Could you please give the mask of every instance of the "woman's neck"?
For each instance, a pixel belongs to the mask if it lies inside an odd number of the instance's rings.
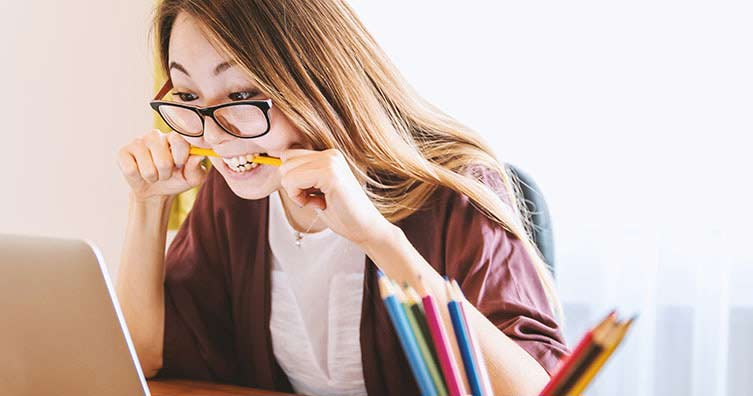
[[[313,208],[301,207],[287,195],[284,189],[277,190],[285,212],[289,224],[297,231],[304,233],[313,233],[321,231],[327,228],[323,221]]]

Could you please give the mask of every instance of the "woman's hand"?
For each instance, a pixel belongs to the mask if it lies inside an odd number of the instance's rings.
[[[171,196],[185,191],[202,183],[207,173],[201,166],[202,156],[189,156],[190,144],[178,134],[173,131],[166,135],[155,129],[148,133],[135,139],[119,150],[118,159],[118,164],[126,180],[130,185],[133,197],[142,201],[155,197]]]
[[[290,149],[282,153],[281,158],[283,162],[279,169],[281,176],[281,185],[291,199],[303,207],[309,207],[321,210],[321,217],[330,229],[360,246],[364,246],[368,242],[381,239],[392,225],[381,214],[372,203],[351,170],[342,153],[335,149],[316,151],[300,149]],[[322,194],[311,194],[312,189],[320,190]]]

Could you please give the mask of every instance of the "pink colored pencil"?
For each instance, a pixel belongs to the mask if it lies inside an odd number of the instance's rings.
[[[431,295],[426,292],[426,288],[421,283],[420,288],[421,299],[424,309],[427,322],[441,368],[445,378],[449,396],[462,396],[467,395],[457,363],[451,351],[451,347],[449,343],[447,333],[435,302]]]
[[[422,302],[426,315],[427,321],[443,373],[447,382],[448,389],[450,396],[464,396],[466,393],[462,386],[459,369],[457,363],[451,353],[448,339],[437,308],[431,296],[427,295],[422,298]]]

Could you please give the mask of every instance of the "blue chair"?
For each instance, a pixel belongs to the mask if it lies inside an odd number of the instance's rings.
[[[517,167],[507,163],[506,167],[510,176],[518,191],[518,199],[521,199],[525,206],[527,213],[523,214],[528,217],[527,222],[530,226],[527,230],[553,275],[554,275],[555,256],[553,235],[551,219],[548,207],[539,187],[530,176]]]

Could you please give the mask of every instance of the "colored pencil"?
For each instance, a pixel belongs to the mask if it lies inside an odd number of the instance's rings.
[[[432,296],[427,291],[421,280],[419,280],[419,292],[424,310],[428,327],[446,383],[448,390],[449,396],[463,396],[467,394],[458,366],[458,364],[453,353],[443,321],[436,304]]]
[[[561,362],[549,382],[540,393],[541,396],[563,396],[562,387],[578,364],[583,358],[585,353],[590,346],[593,340],[593,336],[596,329],[608,326],[616,319],[616,311],[612,311],[594,328],[588,331],[584,336],[570,355]]]
[[[627,332],[634,322],[637,317],[634,317],[617,325],[605,340],[605,349],[578,380],[568,393],[571,395],[580,395],[583,393],[590,383],[622,341]]]
[[[283,163],[279,158],[267,156],[255,156],[251,162],[275,166],[279,166]],[[219,155],[211,149],[202,148],[194,146],[190,146],[189,154],[194,155],[206,156],[219,157]]]
[[[194,146],[191,146],[189,150],[189,154],[191,155],[210,156],[215,157],[219,157],[219,155],[211,149],[202,148]]]
[[[461,289],[454,278],[451,282],[457,299],[459,302],[459,307],[467,333],[469,336],[469,342],[472,348],[478,366],[480,378],[481,379],[482,391],[484,395],[493,396],[493,392],[485,361],[480,349],[479,345],[476,341],[472,330],[469,324],[468,318],[466,314],[464,305],[466,301]]]
[[[416,321],[417,327],[420,329],[421,337],[426,345],[429,355],[426,359],[431,361],[430,370],[438,391],[438,395],[443,396],[447,396],[448,392],[445,379],[439,363],[437,353],[430,334],[424,310],[423,309],[420,298],[415,290],[406,284],[404,291],[411,311]]]
[[[436,396],[437,392],[418,346],[417,341],[412,332],[404,311],[395,296],[395,292],[389,279],[379,271],[378,278],[380,293],[397,334],[414,376],[421,392],[422,396]]]
[[[567,375],[562,383],[554,393],[558,395],[568,395],[580,377],[584,375],[588,368],[598,357],[605,349],[605,341],[609,334],[613,331],[616,326],[615,320],[610,320],[602,326],[597,327],[593,332],[592,341],[584,351],[582,356],[573,367],[572,371]]]
[[[446,286],[448,297],[448,308],[456,339],[464,365],[465,370],[472,396],[483,396],[482,386],[482,382],[480,377],[478,364],[475,359],[473,349],[470,343],[469,335],[465,326],[461,310],[460,303],[457,298],[450,282],[446,280]]]

